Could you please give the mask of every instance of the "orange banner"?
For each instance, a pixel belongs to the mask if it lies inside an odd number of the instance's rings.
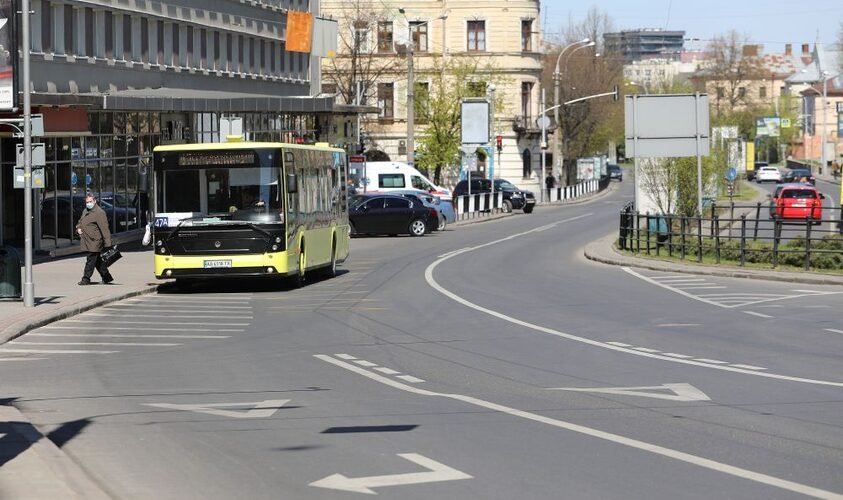
[[[311,13],[289,10],[287,15],[286,50],[289,52],[298,52],[311,53],[311,46],[313,26],[313,17]]]

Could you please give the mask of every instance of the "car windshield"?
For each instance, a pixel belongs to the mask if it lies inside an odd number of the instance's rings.
[[[617,165],[610,165],[612,164],[608,165],[608,170],[613,171],[619,171],[621,170],[619,166]]]
[[[792,170],[788,173],[793,176],[811,176],[810,171],[806,170]]]
[[[349,199],[349,208],[356,208],[367,201],[369,198],[365,196],[355,196]]]
[[[495,182],[496,186],[501,189],[508,189],[517,190],[518,188],[514,185],[508,181],[504,180],[499,180]]]

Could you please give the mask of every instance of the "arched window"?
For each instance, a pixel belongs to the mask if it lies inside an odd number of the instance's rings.
[[[531,178],[532,174],[531,157],[531,153],[528,149],[524,149],[522,153],[522,170],[523,178],[526,179]]]

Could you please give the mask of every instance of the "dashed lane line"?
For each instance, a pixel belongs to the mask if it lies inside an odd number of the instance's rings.
[[[752,311],[742,311],[743,313],[754,316],[769,319],[774,318],[773,316],[760,313]]]

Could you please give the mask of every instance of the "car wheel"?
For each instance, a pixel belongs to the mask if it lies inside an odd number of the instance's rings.
[[[409,226],[409,234],[416,237],[423,236],[426,232],[427,229],[426,224],[423,219],[414,219]]]
[[[524,209],[523,210],[525,214],[529,214],[533,212],[534,206],[532,205],[525,205]]]
[[[444,216],[445,215],[440,214],[439,219],[439,223],[437,227],[438,232],[439,231],[444,231],[447,225],[447,222]]]
[[[513,208],[512,203],[510,200],[503,200],[502,210],[504,213],[508,213],[512,212]]]

